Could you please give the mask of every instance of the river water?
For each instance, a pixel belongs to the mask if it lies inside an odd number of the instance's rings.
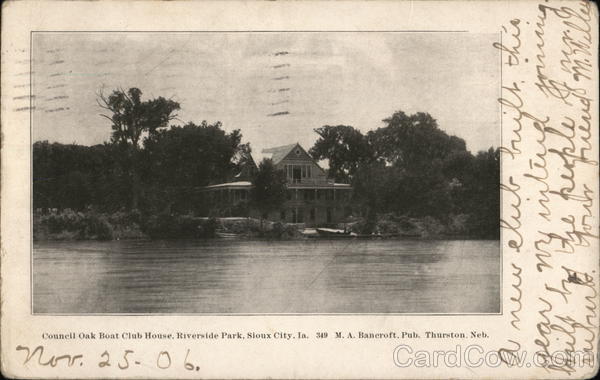
[[[33,253],[33,313],[69,314],[98,313],[337,313],[498,313],[500,309],[500,250],[498,241],[464,240],[310,240],[294,241],[237,240],[69,242],[35,242]]]

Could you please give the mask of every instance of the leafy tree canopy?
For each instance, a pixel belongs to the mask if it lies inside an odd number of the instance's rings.
[[[175,110],[181,109],[179,103],[172,100],[161,97],[144,101],[141,100],[142,91],[137,88],[130,88],[127,92],[122,89],[113,91],[109,96],[105,96],[102,91],[99,92],[97,102],[99,106],[109,113],[100,115],[111,121],[112,134],[111,138],[113,142],[117,142],[123,144],[129,144],[137,148],[142,136],[145,132],[152,135],[160,128],[168,127],[168,122],[176,118]]]
[[[382,120],[388,125],[368,133],[367,139],[375,151],[375,156],[389,164],[408,170],[412,168],[419,168],[423,165],[436,159],[443,159],[454,151],[466,151],[466,144],[463,140],[455,136],[450,136],[438,127],[437,121],[427,113],[419,112],[412,115],[408,115],[401,111],[397,111],[389,118]]]
[[[314,130],[319,136],[319,138],[309,152],[316,160],[328,160],[329,166],[329,177],[333,178],[338,181],[346,181],[354,175],[361,161],[369,160],[372,154],[371,149],[364,135],[358,130],[351,126],[341,125],[333,126],[326,125]]]
[[[214,182],[224,182],[231,178],[238,169],[238,160],[241,153],[249,151],[249,146],[241,143],[242,136],[239,129],[227,134],[223,129],[220,121],[210,125],[205,120],[200,124],[188,123],[183,126],[175,126],[167,130],[158,131],[147,139],[144,144],[145,180],[170,186],[204,186]]]
[[[455,214],[469,215],[472,231],[476,235],[497,237],[499,229],[499,150],[490,148],[487,152],[479,152],[475,157],[468,151],[464,140],[456,136],[449,135],[438,127],[437,121],[429,114],[421,112],[410,115],[399,111],[384,120],[385,125],[364,135],[358,129],[344,125],[332,126],[326,125],[314,131],[320,136],[310,151],[315,159],[329,159],[329,176],[338,180],[352,182],[354,202],[369,220],[374,220],[377,214],[390,213],[417,217],[432,216],[445,221]]]
[[[264,159],[259,165],[252,182],[253,186],[250,194],[252,203],[260,212],[262,217],[272,211],[279,209],[286,199],[286,178],[284,172],[276,169],[271,159]]]

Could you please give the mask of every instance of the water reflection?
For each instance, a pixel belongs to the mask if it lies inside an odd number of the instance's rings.
[[[496,313],[500,311],[500,254],[498,241],[361,241],[357,240],[249,241],[204,241],[43,242],[34,244],[33,281],[34,313],[363,313]]]

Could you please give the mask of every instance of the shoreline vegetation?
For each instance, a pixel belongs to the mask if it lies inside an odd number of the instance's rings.
[[[33,240],[210,238],[221,232],[237,236],[288,239],[301,237],[301,225],[264,220],[268,212],[278,212],[285,201],[285,174],[275,169],[272,161],[253,162],[251,144],[243,142],[240,129],[224,128],[219,121],[174,125],[180,105],[172,100],[160,97],[143,101],[139,88],[113,90],[110,95],[98,94],[98,104],[112,131],[110,140],[93,146],[42,141],[33,143]],[[379,234],[390,236],[419,236],[423,238],[456,237],[476,239],[498,239],[500,232],[500,150],[494,147],[471,154],[462,138],[447,134],[429,113],[419,112],[411,115],[398,111],[382,121],[382,127],[367,130],[347,125],[324,125],[314,129],[317,138],[308,153],[314,160],[327,163],[326,176],[332,181],[349,184],[353,189],[344,223],[317,227],[345,228],[362,235]],[[244,203],[220,205],[211,202],[203,190],[207,185],[238,181],[245,172],[253,187]],[[264,216],[261,220],[247,217]],[[252,165],[257,170],[247,172]]]
[[[303,224],[263,221],[262,228],[260,219],[246,217],[200,217],[189,215],[164,214],[148,216],[143,216],[138,212],[130,212],[122,211],[109,214],[90,211],[78,211],[66,210],[60,213],[54,213],[43,215],[36,213],[33,219],[33,241],[122,240],[153,239],[206,239],[219,238],[219,233],[225,233],[241,239],[253,239],[258,238],[291,240],[308,238],[302,233],[305,228]],[[444,222],[430,216],[417,218],[404,216],[388,215],[379,216],[373,226],[368,226],[369,222],[363,217],[351,218],[348,222],[327,225],[326,227],[346,230],[361,235],[369,234],[374,231],[384,238],[399,239],[479,239],[483,238],[469,230],[469,215],[453,215]]]

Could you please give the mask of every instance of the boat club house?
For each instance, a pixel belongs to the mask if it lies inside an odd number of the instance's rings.
[[[297,143],[289,145],[262,150],[262,157],[271,159],[276,169],[285,171],[287,180],[287,198],[280,210],[267,215],[268,220],[290,223],[303,223],[307,226],[316,226],[340,222],[352,212],[350,205],[352,188],[349,184],[335,183],[332,179],[328,179],[326,173],[308,153]],[[247,208],[252,184],[250,180],[257,167],[256,162],[253,157],[249,163],[235,179],[235,181],[207,186],[205,190],[212,212],[216,216],[258,216],[258,211]]]

